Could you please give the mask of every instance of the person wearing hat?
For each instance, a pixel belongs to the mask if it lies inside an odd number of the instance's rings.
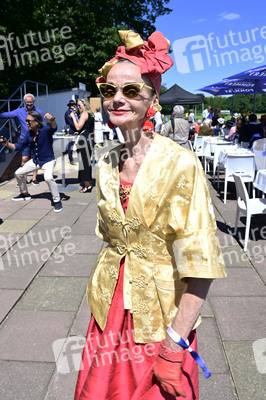
[[[223,129],[224,123],[224,118],[218,118],[217,120],[217,124],[213,129],[213,135],[215,136],[219,136],[224,137],[224,133]]]
[[[73,120],[70,116],[70,115],[73,111],[75,115],[78,122],[78,116],[76,112],[76,103],[72,98],[67,105],[68,106],[68,110],[65,112],[65,116],[64,116],[67,129],[67,131],[66,129],[67,134],[72,135],[76,134],[77,131],[74,124]],[[73,150],[72,150],[74,142],[71,140],[68,144],[67,146],[68,156],[70,164],[75,165],[75,163],[73,159]]]
[[[105,152],[98,163],[96,184],[98,205],[96,232],[99,238],[107,243],[100,253],[87,286],[87,297],[91,315],[74,400],[100,399],[105,400],[137,400],[146,399],[159,400],[185,397],[189,400],[198,400],[198,373],[195,326],[199,323],[198,317],[212,279],[226,276],[216,233],[215,221],[205,174],[197,155],[155,131],[151,120],[158,111],[161,75],[174,64],[168,54],[170,44],[161,32],[156,31],[145,42],[138,34],[124,29],[118,32],[124,45],[119,46],[113,59],[105,63],[96,82],[103,99],[103,107],[112,124],[120,128],[126,142]],[[173,250],[174,241],[178,256],[176,261]],[[203,362],[204,375],[208,377],[209,373]],[[194,353],[187,350],[189,345]],[[209,352],[213,351],[210,343]],[[183,107],[179,114],[183,115]]]

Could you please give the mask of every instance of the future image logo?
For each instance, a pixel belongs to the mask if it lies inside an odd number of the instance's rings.
[[[41,62],[53,61],[56,63],[62,63],[66,58],[66,57],[75,55],[76,49],[75,45],[71,42],[67,42],[71,37],[71,29],[68,25],[61,28],[54,28],[50,30],[46,30],[45,32],[32,32],[31,30],[26,34],[15,36],[14,32],[9,33],[7,37],[0,35],[0,70],[2,70],[13,65],[17,68],[28,65],[37,64]],[[63,40],[66,43],[62,44]]]
[[[206,67],[211,65],[210,55],[206,38],[202,34],[197,36],[189,37],[188,38],[176,40],[173,45],[174,55],[175,53],[176,64],[177,68],[180,73],[184,74],[188,73],[192,71],[197,71],[204,70]]]
[[[197,72],[211,68],[218,68],[237,63],[251,61],[257,63],[261,63],[265,62],[266,56],[266,26],[259,28],[248,29],[242,32],[241,31],[235,32],[229,29],[229,32],[219,36],[212,31],[206,36],[202,35],[198,35],[175,40],[173,44],[174,55],[178,72],[182,74]]]

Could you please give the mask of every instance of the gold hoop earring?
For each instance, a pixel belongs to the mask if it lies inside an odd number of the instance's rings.
[[[155,110],[160,112],[162,109],[161,105],[160,104],[157,104],[153,105],[153,107]]]

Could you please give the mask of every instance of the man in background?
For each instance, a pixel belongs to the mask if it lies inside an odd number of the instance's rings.
[[[249,117],[249,121],[248,125],[244,125],[240,130],[239,143],[244,142],[250,142],[251,139],[254,134],[258,134],[261,136],[263,136],[263,129],[262,124],[257,124],[257,118],[256,114],[250,114]]]
[[[189,136],[190,125],[189,125],[188,121],[183,118],[184,111],[184,107],[179,105],[176,105],[173,109],[173,118],[166,123],[162,132],[162,135],[168,137],[179,144],[185,146],[187,144]]]
[[[48,113],[46,113],[44,117],[49,121],[48,125],[44,126],[44,122],[41,114],[35,111],[30,111],[27,116],[26,122],[29,127],[30,134],[22,139],[20,143],[10,143],[5,137],[0,137],[0,143],[9,149],[17,151],[24,150],[22,149],[29,145],[33,153],[32,159],[28,160],[23,166],[16,170],[15,174],[21,194],[12,198],[13,201],[28,201],[32,199],[27,189],[25,175],[31,172],[36,171],[41,167],[44,173],[44,178],[51,192],[54,205],[54,211],[57,213],[62,211],[62,205],[58,188],[53,176],[54,169],[56,162],[53,150],[53,134],[56,130],[57,126],[55,121],[55,117]]]
[[[20,125],[20,140],[22,140],[29,135],[29,130],[26,121],[27,116],[29,111],[36,111],[40,113],[43,119],[44,118],[44,114],[42,110],[34,106],[35,100],[34,94],[28,93],[24,97],[24,101],[25,107],[19,107],[12,111],[8,112],[4,112],[0,114],[0,119],[7,119],[18,118]],[[22,166],[31,158],[31,150],[29,146],[25,146],[22,151]],[[37,171],[34,171],[31,183],[36,186],[40,184],[37,179]]]

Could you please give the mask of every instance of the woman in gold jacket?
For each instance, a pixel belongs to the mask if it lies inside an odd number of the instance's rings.
[[[209,371],[197,353],[195,328],[199,323],[199,314],[212,280],[226,276],[216,233],[216,225],[207,183],[201,166],[195,154],[170,140],[155,133],[149,120],[159,108],[159,94],[162,75],[173,63],[168,55],[169,43],[160,32],[153,33],[146,43],[133,31],[119,31],[120,37],[126,45],[118,47],[115,57],[103,66],[97,85],[103,97],[104,108],[112,123],[120,128],[126,143],[105,154],[99,162],[97,178],[98,216],[96,234],[108,244],[100,254],[89,281],[87,291],[88,303],[92,313],[74,400],[96,399],[107,400],[152,400],[181,398],[198,399],[198,363],[208,378]]]

